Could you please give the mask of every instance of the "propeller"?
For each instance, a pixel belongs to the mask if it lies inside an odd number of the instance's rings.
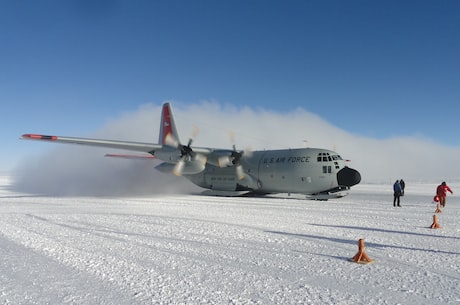
[[[252,154],[252,150],[244,150],[238,151],[235,144],[234,137],[234,133],[230,131],[229,135],[232,145],[233,150],[229,156],[224,156],[219,158],[219,166],[222,167],[231,166],[235,166],[236,174],[239,180],[243,180],[245,176],[243,167],[241,163],[241,159],[244,155],[248,157]]]
[[[198,154],[194,154],[191,146],[195,137],[198,134],[199,130],[195,125],[193,128],[192,134],[188,141],[187,145],[181,144],[177,138],[170,133],[165,137],[165,141],[166,145],[176,148],[180,151],[180,157],[173,170],[173,173],[177,176],[181,176],[186,162],[192,161],[193,159],[203,164],[207,163],[206,162],[206,158]]]

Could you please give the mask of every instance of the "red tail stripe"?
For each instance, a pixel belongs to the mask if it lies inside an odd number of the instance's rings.
[[[170,119],[171,115],[168,106],[164,106],[163,119],[163,124],[162,129],[163,133],[162,135],[163,145],[165,139],[168,134],[172,134],[172,129]]]

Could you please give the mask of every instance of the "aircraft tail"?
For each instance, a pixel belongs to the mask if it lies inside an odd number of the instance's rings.
[[[172,111],[171,107],[169,103],[164,103],[163,105],[161,117],[161,123],[159,137],[159,144],[165,145],[166,144],[166,139],[168,135],[177,141],[179,141],[179,137],[178,134],[174,120]]]

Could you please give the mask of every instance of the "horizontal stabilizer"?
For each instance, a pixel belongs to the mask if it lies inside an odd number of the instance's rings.
[[[155,159],[155,157],[151,155],[141,155],[123,154],[105,154],[106,157],[120,158],[129,159]]]

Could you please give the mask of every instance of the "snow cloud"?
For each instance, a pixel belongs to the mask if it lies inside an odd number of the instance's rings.
[[[384,139],[374,139],[350,133],[337,127],[314,114],[300,108],[288,113],[280,113],[247,107],[239,108],[214,102],[205,101],[190,105],[172,102],[176,123],[182,142],[186,143],[196,125],[200,130],[192,145],[203,147],[231,148],[232,142],[228,134],[232,132],[237,148],[268,149],[308,147],[321,147],[337,151],[345,159],[351,159],[350,166],[360,171],[364,182],[391,183],[396,179],[403,178],[409,181],[438,181],[458,178],[460,165],[455,159],[460,153],[460,148],[446,147],[422,137],[403,137]],[[15,170],[15,188],[21,192],[67,195],[146,195],[185,192],[189,193],[201,190],[185,179],[158,172],[153,168],[160,162],[149,160],[129,160],[105,158],[103,154],[120,152],[114,150],[72,145],[50,144],[50,150],[39,156],[31,156]],[[161,105],[148,104],[109,122],[94,133],[85,135],[63,135],[151,142],[157,143],[158,139]]]

